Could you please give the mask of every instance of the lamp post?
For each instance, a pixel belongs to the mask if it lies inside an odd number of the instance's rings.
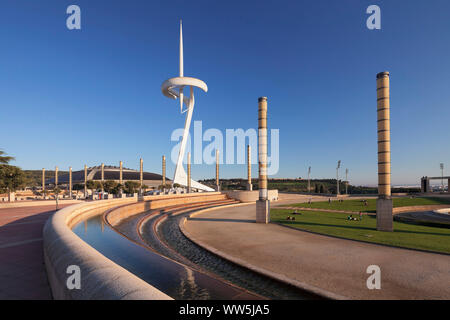
[[[337,197],[339,194],[339,167],[340,169],[341,160],[339,160],[337,166],[336,170],[337,178]]]

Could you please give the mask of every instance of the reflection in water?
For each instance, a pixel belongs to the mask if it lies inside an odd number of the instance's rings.
[[[191,293],[198,298],[195,299],[205,300],[210,299],[212,298],[209,295],[209,291],[204,288],[199,288],[196,283],[195,280],[195,276],[193,270],[187,267],[185,267],[186,275],[185,277],[181,279],[180,288],[180,296],[185,296],[190,294],[188,293]]]
[[[102,215],[100,214],[77,224],[72,229],[74,233],[105,256],[134,274],[143,280],[175,299],[258,299],[258,297],[221,281],[172,261],[130,241],[120,235],[103,222]]]

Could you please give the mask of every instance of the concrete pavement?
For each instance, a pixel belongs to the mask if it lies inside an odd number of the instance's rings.
[[[237,263],[290,282],[299,286],[340,298],[359,299],[450,299],[450,256],[390,247],[324,236],[292,229],[275,224],[255,224],[255,204],[214,210],[193,216],[185,222],[184,228],[191,240]],[[366,272],[369,265],[378,265],[381,269],[381,290],[368,290],[366,283],[369,276]]]

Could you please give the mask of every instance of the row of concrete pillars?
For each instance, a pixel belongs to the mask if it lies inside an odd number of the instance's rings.
[[[87,186],[88,176],[87,171],[88,169],[87,165],[84,165],[84,194],[87,195]],[[72,167],[69,167],[69,184],[68,182],[69,190],[69,195],[72,196],[72,190],[73,186],[72,179]],[[121,160],[119,163],[119,183],[123,185],[123,163]],[[143,160],[144,159],[140,158],[140,186],[142,189],[143,183]],[[55,168],[55,180],[54,184],[56,189],[58,186],[58,176],[59,168],[57,165]],[[45,193],[45,173],[46,169],[44,167],[42,170],[42,189]],[[101,165],[101,178],[102,184],[105,180],[104,177],[104,162]],[[166,177],[163,177],[164,182]],[[102,191],[103,193],[103,188]]]
[[[390,126],[390,83],[389,72],[381,72],[376,75],[377,89],[377,125],[378,147],[378,197],[376,207],[377,230],[384,231],[393,231],[393,204],[391,196],[391,169]],[[267,189],[267,97],[262,97],[258,99],[258,146],[259,168],[259,200],[256,206],[256,222],[263,223],[269,222],[269,218],[270,204],[268,200]],[[251,181],[249,176],[249,183]]]

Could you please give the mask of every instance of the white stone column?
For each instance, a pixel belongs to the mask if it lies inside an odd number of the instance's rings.
[[[191,156],[190,152],[188,152],[187,157],[187,185],[188,193],[191,193]]]
[[[267,97],[260,97],[258,100],[258,150],[259,172],[259,199],[256,203],[256,223],[263,223],[267,224],[270,220],[270,201],[268,200],[267,177]]]
[[[249,144],[247,147],[247,181],[248,179],[247,186],[247,190],[251,191],[253,190],[252,183],[251,163],[251,147]]]
[[[72,199],[72,167],[69,167],[69,198]]]
[[[393,205],[391,195],[391,178],[390,135],[390,89],[389,72],[382,72],[377,74],[377,116],[378,138],[378,197],[376,206],[377,230],[382,231],[393,231],[393,218],[392,214],[393,210]]]

